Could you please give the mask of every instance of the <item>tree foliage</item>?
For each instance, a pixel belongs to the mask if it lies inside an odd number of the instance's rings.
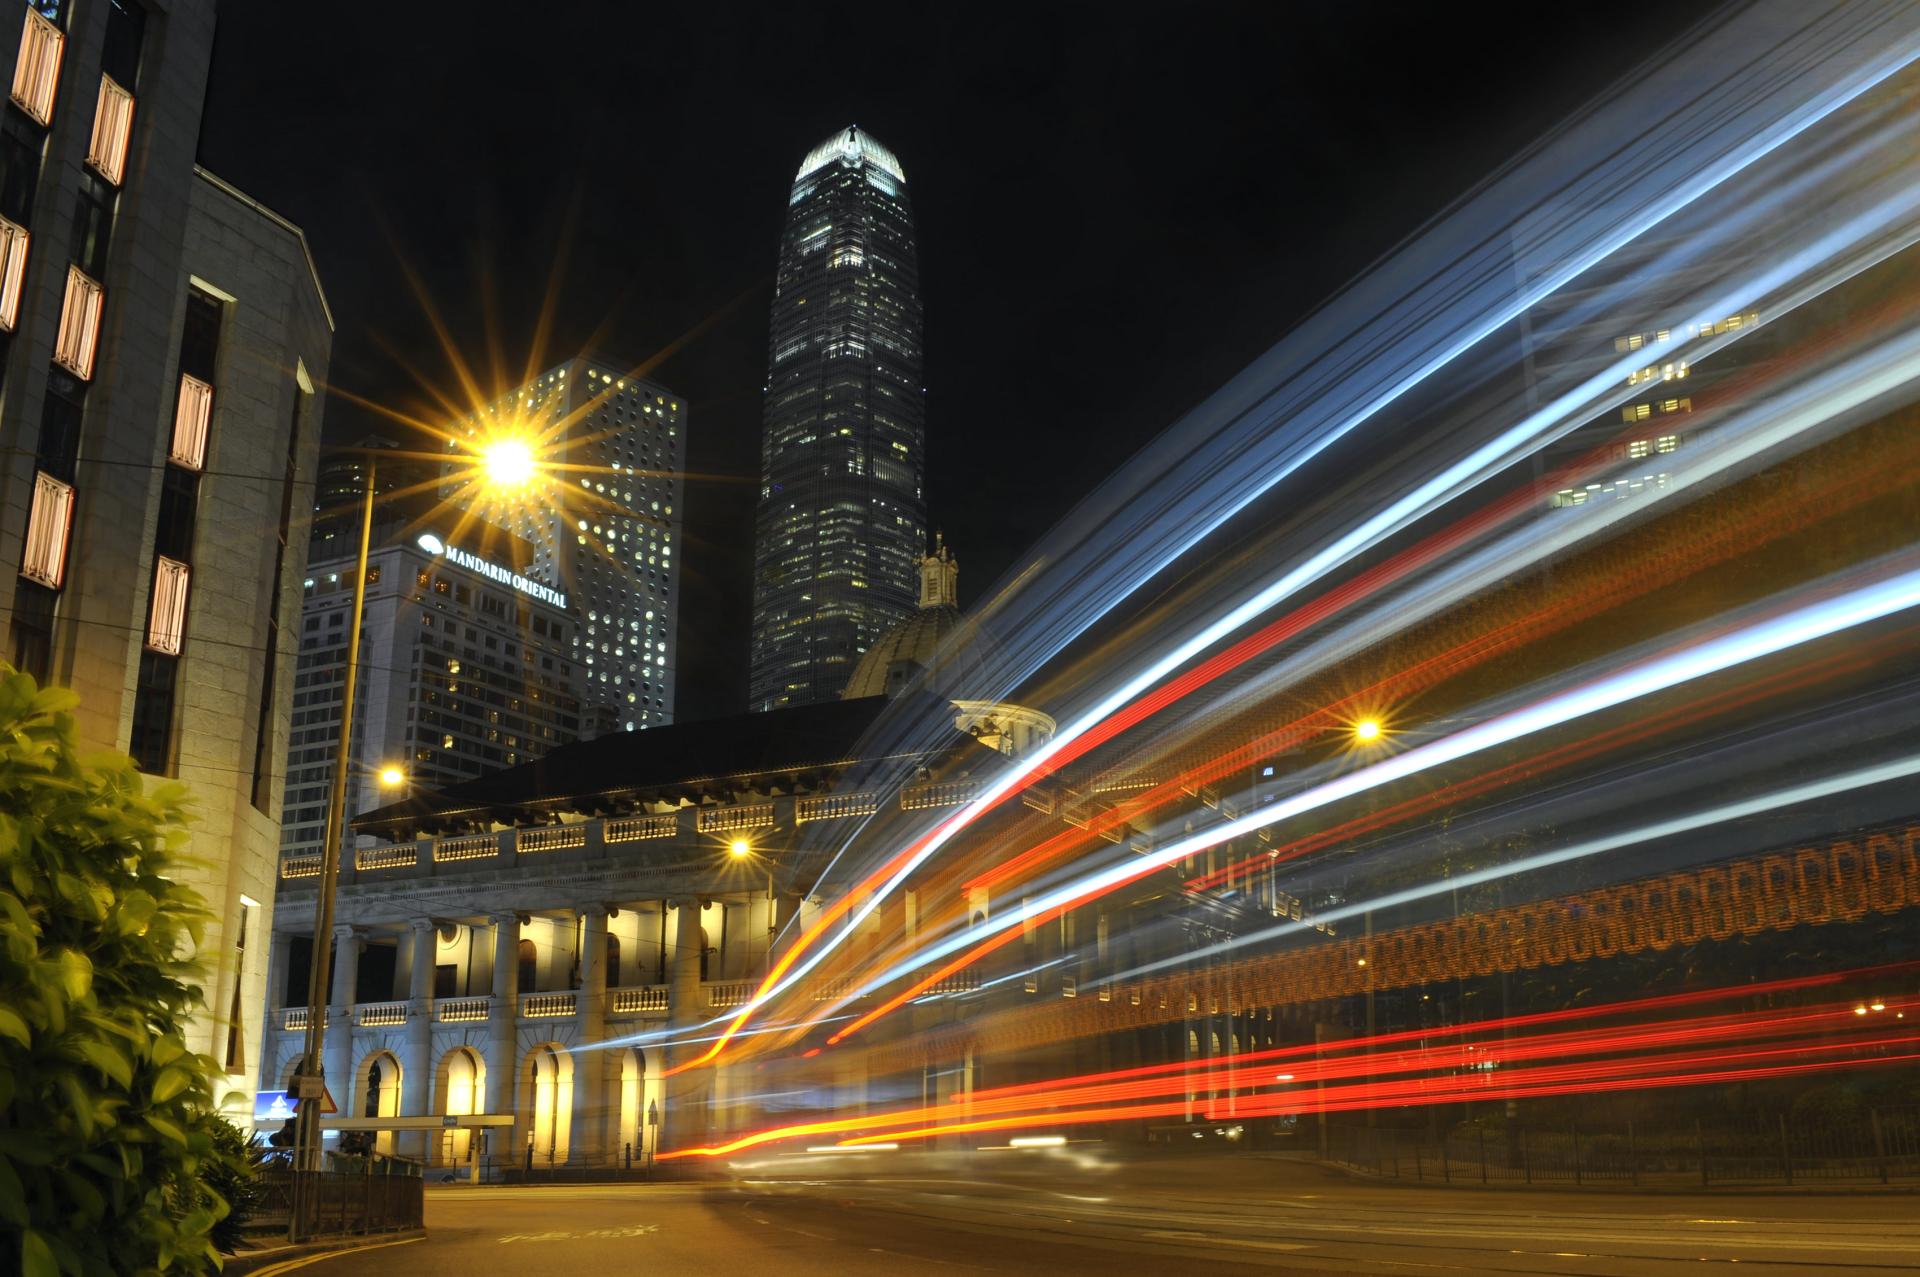
[[[122,1273],[200,1273],[219,1266],[210,1233],[229,1208],[207,1185],[233,1158],[217,1142],[214,1086],[221,1073],[217,1063],[183,1045],[185,1019],[200,998],[193,959],[207,915],[199,895],[171,878],[185,844],[184,787],[163,783],[146,790],[130,759],[120,755],[81,756],[71,712],[75,698],[0,665],[0,1267],[36,1277]]]

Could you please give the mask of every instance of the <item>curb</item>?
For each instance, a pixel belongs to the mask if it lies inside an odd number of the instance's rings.
[[[225,1258],[221,1271],[222,1277],[245,1277],[262,1269],[288,1260],[322,1256],[336,1252],[346,1252],[371,1246],[423,1238],[427,1235],[423,1228],[390,1233],[332,1238],[302,1244],[285,1244],[264,1249],[241,1251]]]

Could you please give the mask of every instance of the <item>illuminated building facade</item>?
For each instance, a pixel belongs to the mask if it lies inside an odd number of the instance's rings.
[[[74,719],[87,749],[129,752],[146,775],[179,778],[194,794],[193,860],[178,871],[208,902],[206,1003],[185,1044],[227,1066],[230,1090],[250,1092],[260,1047],[260,1006],[279,842],[280,771],[293,670],[293,633],[332,330],[327,304],[301,230],[194,163],[214,30],[214,4],[197,0],[157,7],[120,0],[41,0],[13,9],[0,28],[0,65],[10,72],[10,97],[0,105],[0,602],[7,662],[79,694]]]
[[[408,535],[376,549],[369,557],[360,678],[346,806],[349,816],[414,788],[431,790],[542,755],[580,735],[582,713],[574,691],[574,619],[558,592],[486,556],[430,534]],[[336,752],[355,556],[311,563],[304,585],[281,842],[282,857],[318,859],[324,848],[326,808]],[[384,768],[399,769],[398,787],[382,785]]]
[[[916,247],[904,173],[894,155],[864,131],[850,126],[809,152],[795,177],[779,257],[771,322],[762,455],[762,484],[757,508],[749,705],[758,710],[838,697],[862,654],[888,630],[915,613],[917,563],[926,543],[922,321]]]
[[[753,1118],[758,1087],[751,1067],[666,1072],[700,1047],[667,1047],[639,1036],[593,1052],[581,1045],[699,1025],[746,1002],[782,944],[819,921],[843,884],[832,850],[846,831],[877,818],[954,808],[975,790],[974,770],[997,766],[1007,747],[976,732],[979,714],[929,699],[917,706],[949,724],[932,747],[905,755],[873,746],[875,724],[902,700],[876,696],[689,723],[565,747],[543,760],[413,795],[355,820],[360,846],[341,864],[326,1068],[345,1111],[397,1118],[380,1142],[460,1174],[472,1158],[489,1178],[533,1166],[638,1167],[654,1150],[688,1146]],[[283,1090],[303,1046],[316,857],[285,860],[268,1019],[275,1030],[258,1085]],[[914,907],[897,896],[885,903],[885,927],[898,928]],[[941,1004],[926,1013],[939,1023],[978,1007]],[[1021,1001],[1032,996],[1009,984],[1000,991]]]
[[[542,455],[554,466],[536,500],[510,505],[483,504],[450,484],[442,490],[451,500],[532,544],[530,574],[565,592],[579,621],[572,640],[576,696],[606,730],[641,730],[673,721],[687,408],[682,400],[666,387],[630,376],[605,359],[581,356],[550,369],[455,426],[450,450],[475,448],[499,431],[537,435]]]

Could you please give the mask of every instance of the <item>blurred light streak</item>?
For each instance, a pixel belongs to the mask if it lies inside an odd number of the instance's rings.
[[[1915,1057],[1885,1055],[1885,1048],[1920,1044],[1920,1031],[1888,1032],[1879,1021],[1856,1029],[1851,999],[1812,1007],[1726,1013],[1678,1021],[1576,1030],[1531,1040],[1502,1037],[1498,1021],[1463,1027],[1463,1031],[1494,1037],[1467,1047],[1490,1052],[1498,1081],[1454,1044],[1392,1053],[1363,1052],[1295,1066],[1319,1084],[1312,1092],[1298,1085],[1262,1094],[1202,1095],[1242,1084],[1246,1056],[1234,1058],[1226,1067],[1110,1084],[967,1097],[958,1102],[770,1128],[711,1148],[679,1150],[662,1157],[717,1155],[809,1134],[841,1134],[841,1146],[1050,1125],[1062,1126],[1201,1111],[1209,1118],[1311,1112],[1602,1090],[1631,1080],[1653,1086],[1671,1086],[1825,1068],[1877,1065]],[[1624,1058],[1584,1062],[1514,1063],[1616,1051],[1638,1052]],[[1824,1025],[1826,1033],[1765,1045],[1770,1039]],[[1177,1092],[1180,1098],[1157,1104],[1112,1103]],[[1617,1016],[1628,1003],[1587,1009],[1590,1017]],[[1380,1073],[1436,1071],[1442,1075],[1377,1080]],[[1739,987],[1711,991],[1703,996],[1745,998],[1751,991]],[[1351,1078],[1366,1080],[1325,1088],[1324,1081]],[[1920,1000],[1892,1005],[1920,1008]]]
[[[1325,1043],[1286,1046],[1241,1053],[1231,1058],[1237,1067],[1269,1066],[1280,1060],[1308,1061],[1339,1053],[1370,1050],[1387,1045],[1488,1034],[1507,1034],[1517,1030],[1699,1006],[1732,997],[1769,997],[1784,993],[1827,988],[1851,982],[1892,979],[1920,971],[1920,960],[1794,977],[1481,1020],[1377,1034],[1370,1038],[1343,1039]],[[987,1099],[1100,1082],[1186,1071],[1190,1061],[1177,1061],[952,1094],[952,1099]]]
[[[1010,911],[1007,921],[990,922],[1001,934],[969,951],[977,956],[1007,942],[1003,936],[1207,848],[1398,779],[1484,751],[1642,697],[1891,615],[1920,603],[1920,571],[1910,570],[1643,662],[1405,752],[1090,875]],[[1521,871],[1523,867],[1559,863],[1621,844],[1616,838],[1595,840],[1594,851],[1572,848],[1342,909],[1321,912],[1323,923]],[[929,946],[916,957],[867,979],[863,991],[878,991],[928,962],[965,950],[972,938],[963,934]],[[899,995],[840,1030],[831,1041],[843,1040],[908,999]],[[1221,942],[1218,950],[1273,939],[1308,925],[1294,923]],[[1886,779],[1920,770],[1920,761],[1909,757]],[[1134,969],[1136,973],[1187,960],[1182,956]],[[1759,800],[1766,809],[1780,804],[1771,797]],[[1851,775],[1880,775],[1882,768]]]

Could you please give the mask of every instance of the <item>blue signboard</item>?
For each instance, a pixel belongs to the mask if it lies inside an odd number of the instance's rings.
[[[294,1117],[298,1101],[285,1091],[259,1091],[256,1096],[254,1115],[256,1121],[283,1121]]]

